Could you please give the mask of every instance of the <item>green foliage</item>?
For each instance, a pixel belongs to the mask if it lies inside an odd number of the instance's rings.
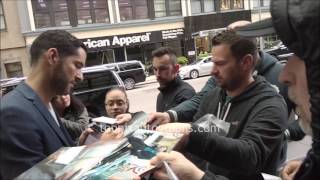
[[[177,58],[177,63],[181,65],[186,65],[188,63],[188,59],[184,56],[181,56]]]
[[[208,52],[204,51],[205,52],[201,51],[198,56],[200,58],[207,57],[209,55]]]

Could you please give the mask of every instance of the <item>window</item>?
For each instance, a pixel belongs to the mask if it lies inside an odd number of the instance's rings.
[[[94,0],[77,0],[76,2],[76,6],[77,14],[78,24],[82,24],[99,23],[103,23],[110,22],[109,17],[107,2],[107,0],[98,0],[100,1]]]
[[[0,30],[5,30],[6,29],[6,25],[5,20],[3,9],[2,0],[0,0]]]
[[[192,14],[195,14],[203,12],[202,9],[202,1],[200,0],[191,0],[191,8]]]
[[[243,1],[245,0],[220,0],[220,10],[224,11],[223,10],[239,9],[243,9],[244,7],[244,3]]]
[[[252,7],[255,8],[260,7],[261,4],[261,8],[262,7],[270,6],[270,0],[254,0],[256,1],[252,1]]]
[[[166,15],[166,5],[165,0],[154,0],[154,7],[155,13],[155,17],[165,17]]]
[[[244,8],[243,1],[244,0],[233,0],[233,9],[240,9]]]
[[[6,71],[7,75],[8,78],[17,77],[23,77],[22,66],[21,67],[21,62],[15,62],[13,63],[6,63],[5,66]]]
[[[32,0],[33,12],[34,12],[35,24],[37,28],[42,28],[59,26],[63,26],[70,25],[70,21],[69,20],[67,4],[66,0]]]
[[[155,17],[176,16],[182,15],[181,4],[181,0],[155,0],[153,1],[154,5]]]
[[[215,11],[214,4],[215,3],[214,0],[191,0],[191,6],[192,14],[203,13],[209,12],[213,12]]]
[[[180,15],[182,14],[181,9],[181,1],[179,0],[170,0],[169,2],[169,6],[168,8],[169,12],[169,16],[175,16]]]
[[[120,0],[118,1],[119,3],[120,17],[122,21],[138,19],[147,19],[148,17],[148,13],[147,0]]]
[[[230,1],[232,0],[221,0],[220,3],[221,3],[220,6],[221,10],[230,10],[231,8],[231,2]]]
[[[99,23],[110,23],[107,2],[107,0],[76,0],[78,1],[70,0],[32,0],[32,5],[33,9],[36,28],[41,28],[61,26],[77,26],[82,24]]]

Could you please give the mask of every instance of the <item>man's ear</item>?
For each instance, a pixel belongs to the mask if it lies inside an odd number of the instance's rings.
[[[177,73],[179,71],[180,65],[178,64],[177,63],[174,67],[175,72]]]
[[[59,60],[59,54],[57,49],[55,48],[50,48],[47,50],[46,57],[48,61],[48,63],[52,65],[57,63]]]
[[[256,63],[255,64],[255,60],[254,57],[250,54],[248,54],[244,56],[241,61],[241,64],[245,70],[253,70]]]

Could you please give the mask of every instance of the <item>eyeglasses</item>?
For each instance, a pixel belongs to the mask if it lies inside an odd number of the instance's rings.
[[[126,102],[122,100],[117,100],[115,101],[107,101],[107,103],[105,103],[105,106],[110,106],[111,107],[115,105],[119,106],[123,106],[126,105]]]

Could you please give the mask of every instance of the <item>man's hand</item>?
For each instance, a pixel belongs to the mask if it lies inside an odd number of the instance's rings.
[[[174,133],[178,133],[186,135],[190,135],[189,134],[191,130],[191,124],[187,123],[167,123],[169,124],[164,124],[157,127],[156,130],[162,132]]]
[[[169,165],[170,167],[179,179],[186,179],[199,180],[204,176],[204,172],[199,169],[191,162],[187,159],[180,153],[175,151],[171,151],[170,153],[160,153],[156,156],[150,160],[151,165],[155,165],[161,168],[154,172],[154,177],[157,179],[170,179],[167,173],[163,164],[163,161],[166,161]]]
[[[185,150],[187,143],[188,145],[189,139],[189,135],[192,129],[191,128],[191,124],[187,123],[169,123],[167,124],[166,124],[158,126],[156,130],[162,132],[174,133],[178,133],[183,134],[183,136],[177,144],[175,145],[174,150],[176,150],[182,152]]]
[[[89,134],[94,133],[94,130],[90,128],[88,128],[84,130],[81,134],[79,138],[79,143],[77,144],[81,145],[84,145],[85,141],[87,138]]]
[[[168,113],[164,112],[165,113],[157,112],[153,112],[155,113],[150,113],[149,115],[147,124],[152,127],[155,127],[159,125],[164,124],[170,123],[170,117]],[[155,128],[150,128],[153,129]]]
[[[302,161],[299,161],[296,160],[288,162],[284,168],[283,169],[281,173],[281,175],[282,179],[287,180],[292,180],[299,169],[302,163]]]
[[[127,114],[121,114],[116,116],[116,124],[121,125],[125,124],[125,123],[130,121],[132,119],[132,115],[129,113],[125,113]]]
[[[95,136],[97,137],[95,138],[99,138],[99,141],[106,141],[114,139],[118,139],[123,137],[123,129],[120,127],[114,130],[111,128],[109,128],[104,132]],[[95,133],[94,129],[88,128],[84,130],[79,138],[79,145],[84,145],[84,144],[86,140],[89,135]]]
[[[123,134],[124,130],[120,127],[116,128],[115,130],[111,128],[109,128],[104,132],[102,134],[99,139],[101,141],[108,141],[114,139],[119,139],[123,137]]]

